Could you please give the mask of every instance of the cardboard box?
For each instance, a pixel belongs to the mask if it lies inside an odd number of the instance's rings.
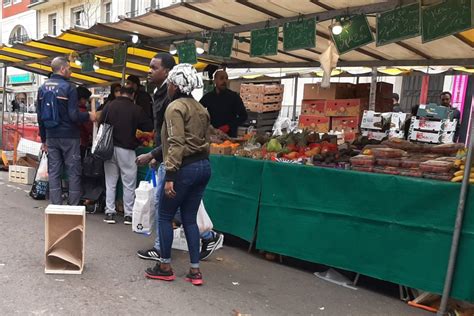
[[[357,137],[357,133],[355,132],[344,132],[344,141],[347,142],[351,142],[355,141],[355,140]]]
[[[282,94],[284,90],[284,86],[280,84],[242,84],[240,87],[240,93],[241,95],[248,94],[265,94],[263,95],[272,94]]]
[[[390,130],[389,132],[389,136],[390,138],[394,138],[405,139],[405,131],[403,130]]]
[[[407,123],[410,120],[411,114],[404,113],[392,112],[391,118],[390,129],[391,130],[396,130],[396,131],[400,130],[404,130]]]
[[[210,150],[210,154],[217,155],[231,155],[232,153],[232,148],[230,147],[220,147],[212,146],[212,144],[211,143]]]
[[[325,114],[325,107],[326,101],[324,100],[302,100],[301,110],[301,114],[303,115],[307,115],[324,116]]]
[[[319,83],[317,84],[305,84],[304,87],[303,99],[307,100],[308,99],[314,100],[315,99],[327,100],[342,99],[350,99],[354,98],[355,93],[354,92],[354,85],[347,83],[332,83],[329,88],[322,88]]]
[[[9,182],[17,183],[22,184],[29,185],[33,184],[35,176],[36,169],[31,167],[22,166],[16,165],[13,165],[9,166]]]
[[[325,112],[326,116],[361,116],[362,112],[368,109],[368,99],[342,99],[338,100],[326,100]]]
[[[381,113],[372,111],[368,111],[366,110],[363,114],[361,124],[361,128],[382,131],[390,130],[391,118],[392,113],[388,112],[389,113]]]
[[[451,120],[446,119],[439,121],[434,121],[424,118],[419,118],[413,117],[411,121],[411,128],[415,130],[425,131],[438,132],[444,131],[447,132],[452,132],[456,131],[457,123],[457,119]]]
[[[422,142],[427,143],[438,144],[453,143],[454,141],[454,132],[427,132],[411,130],[408,139],[414,141]]]
[[[282,106],[281,102],[271,103],[251,102],[244,102],[245,107],[248,111],[262,113],[267,112],[280,111]]]
[[[268,95],[262,94],[242,94],[241,97],[244,103],[247,102],[269,103],[277,103],[277,102],[281,103],[283,98],[283,94]]]
[[[342,117],[331,117],[331,129],[337,131],[354,132],[358,131],[359,127],[359,117],[357,116],[349,117],[351,116],[344,116]]]
[[[417,116],[420,117],[440,120],[447,119],[453,119],[454,114],[453,113],[452,109],[448,108],[449,107],[442,106],[435,104],[431,104],[423,105],[425,104],[420,104],[417,112]]]
[[[389,99],[391,103],[392,101],[393,89],[393,85],[389,83],[383,82],[377,82],[376,93],[376,98],[381,98]],[[369,98],[370,94],[370,83],[362,83],[360,84],[356,84],[355,87],[355,98]]]
[[[303,129],[310,129],[318,132],[322,132],[324,133],[329,132],[330,119],[327,117],[323,117],[308,115],[301,115],[299,118],[299,127]]]
[[[45,273],[50,274],[81,274],[84,267],[85,226],[85,206],[75,206],[49,205],[45,211]]]
[[[389,131],[384,131],[386,132],[371,130],[363,129],[361,132],[362,136],[365,136],[369,138],[367,139],[372,139],[380,141],[389,136]]]

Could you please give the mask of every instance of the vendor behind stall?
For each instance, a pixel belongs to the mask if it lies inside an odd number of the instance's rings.
[[[455,143],[458,139],[460,130],[461,117],[461,113],[457,108],[453,108],[451,102],[452,96],[450,92],[445,91],[440,94],[440,99],[441,105],[449,108],[452,109],[453,113],[453,118],[457,120],[457,125],[455,134],[454,139]]]
[[[208,109],[210,116],[212,126],[223,131],[231,137],[237,137],[237,128],[247,120],[247,112],[242,100],[238,94],[228,89],[228,76],[224,69],[219,69],[214,74],[214,81],[215,89],[205,95],[200,101],[201,104]]]

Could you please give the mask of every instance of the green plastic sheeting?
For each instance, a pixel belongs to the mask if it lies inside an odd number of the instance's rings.
[[[281,254],[348,270],[392,282],[436,293],[442,293],[460,189],[460,184],[396,176],[384,175],[266,162],[264,166],[262,177],[262,190],[258,223],[257,248]],[[455,298],[474,301],[474,200],[471,186],[466,208],[466,214],[452,294]],[[257,173],[242,170],[238,178],[249,176],[256,179]],[[218,168],[214,160],[212,168]]]
[[[204,200],[206,209],[212,219],[215,229],[241,238],[247,241],[252,241],[254,236],[257,218],[261,186],[263,163],[259,161],[228,156],[211,156],[212,174],[210,182],[207,187]]]

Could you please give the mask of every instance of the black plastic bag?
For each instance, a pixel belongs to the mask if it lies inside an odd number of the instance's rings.
[[[113,133],[113,126],[104,122],[99,128],[96,139],[92,148],[92,152],[93,156],[104,161],[110,160],[114,154]]]
[[[88,151],[87,151],[83,160],[83,174],[85,177],[92,178],[102,178],[104,175],[104,163],[102,159],[100,159],[93,155]]]

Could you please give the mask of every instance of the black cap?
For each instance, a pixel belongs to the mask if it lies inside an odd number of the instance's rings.
[[[400,98],[398,94],[397,93],[393,93],[392,96],[392,98],[396,100],[397,101],[399,101],[399,97]]]
[[[82,98],[88,99],[90,98],[92,94],[91,91],[86,88],[82,86],[78,86],[77,89],[78,100]]]
[[[133,83],[137,84],[137,86],[140,86],[140,80],[137,76],[133,75],[130,75],[127,77],[127,81],[129,81]]]

